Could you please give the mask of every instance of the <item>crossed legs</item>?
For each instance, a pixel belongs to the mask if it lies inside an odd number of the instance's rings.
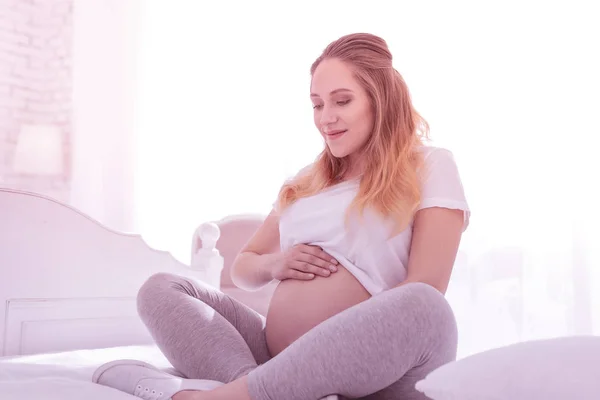
[[[305,334],[272,359],[268,351],[264,333],[265,319],[250,308],[205,284],[171,274],[157,274],[149,279],[140,290],[138,300],[139,313],[161,350],[176,369],[188,378],[216,380],[227,384],[211,392],[182,392],[173,400],[199,399],[240,399],[247,396],[249,400],[304,399],[319,399],[331,394],[339,394],[348,398],[421,400],[427,398],[414,389],[414,384],[432,370],[456,358],[457,335],[454,315],[442,294],[426,284],[410,283],[381,293],[328,319]]]

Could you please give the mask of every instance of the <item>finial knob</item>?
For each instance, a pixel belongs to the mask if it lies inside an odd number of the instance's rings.
[[[202,242],[202,248],[207,249],[214,249],[218,240],[220,236],[220,230],[217,224],[211,222],[207,222],[202,224],[198,229],[198,236]]]

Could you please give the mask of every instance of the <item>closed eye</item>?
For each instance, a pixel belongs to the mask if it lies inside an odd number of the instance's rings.
[[[339,106],[343,106],[348,104],[352,100],[345,100],[343,101],[338,101],[335,103]],[[323,108],[323,105],[319,104],[315,105],[313,105],[313,109],[315,109],[315,110]]]

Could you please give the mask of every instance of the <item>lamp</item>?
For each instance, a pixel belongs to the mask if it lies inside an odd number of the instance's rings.
[[[63,172],[63,156],[62,133],[59,127],[50,125],[23,125],[20,130],[14,157],[13,165],[13,169],[16,173],[32,175],[61,175]]]

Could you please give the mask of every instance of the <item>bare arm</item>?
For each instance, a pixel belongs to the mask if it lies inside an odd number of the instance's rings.
[[[280,251],[279,221],[279,217],[272,211],[251,238],[242,249],[234,261],[231,268],[231,278],[233,283],[240,288],[250,291],[255,291],[260,289],[269,283],[274,279],[272,273],[272,266],[280,261],[283,256]]]
[[[432,286],[442,293],[446,292],[461,239],[463,222],[463,211],[435,207],[418,211],[415,217],[411,247],[407,271],[407,279],[398,286],[411,282],[423,282]]]

